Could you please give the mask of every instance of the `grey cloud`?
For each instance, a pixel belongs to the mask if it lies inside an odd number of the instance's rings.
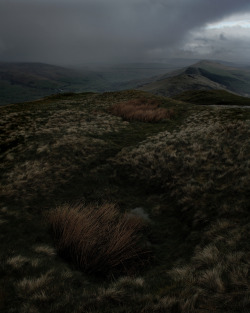
[[[209,22],[215,21],[230,14],[250,9],[248,0],[125,0],[81,0],[35,0],[3,0],[0,4],[0,60],[15,61],[38,61],[52,63],[62,63],[69,64],[93,61],[104,61],[143,60],[173,52],[183,43],[189,31],[200,27]]]
[[[233,27],[224,27],[222,32],[221,28],[209,29],[203,29],[193,33],[191,33],[186,44],[184,48],[185,52],[191,54],[196,58],[217,59],[223,59],[231,61],[240,61],[249,63],[250,47],[250,41],[249,28],[243,28],[239,26],[235,26]]]
[[[220,40],[224,41],[228,39],[227,38],[222,32],[219,37],[220,39]]]

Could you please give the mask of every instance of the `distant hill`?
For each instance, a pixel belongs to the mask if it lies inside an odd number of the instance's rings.
[[[189,90],[218,90],[216,89],[225,90],[240,95],[250,97],[250,70],[223,65],[219,63],[208,61],[202,61],[193,65],[171,73],[169,73],[160,77],[153,82],[143,85],[139,89],[163,96],[174,96]]]
[[[81,72],[57,66],[39,63],[0,63],[0,105],[3,104],[13,103],[37,99],[52,94],[64,92],[96,91],[97,87],[100,90],[104,90],[108,87],[106,81],[100,74],[89,71]]]
[[[186,91],[178,95],[173,97],[173,99],[177,100],[194,104],[203,105],[235,105],[250,106],[250,98],[239,96],[231,93],[224,90],[189,90],[191,91]]]
[[[244,96],[250,96],[250,71],[246,66],[244,69],[214,62],[202,61],[186,67],[181,67],[183,64],[188,65],[187,60],[173,60],[173,62],[163,63],[143,63],[95,65],[88,67],[86,66],[73,69],[41,63],[6,63],[0,62],[0,105],[35,100],[53,94],[69,92],[80,92],[91,91],[95,92],[116,91],[127,89],[139,89],[160,95],[172,97],[188,90],[224,90]]]

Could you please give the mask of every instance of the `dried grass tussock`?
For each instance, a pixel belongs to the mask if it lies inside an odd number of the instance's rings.
[[[142,264],[148,252],[140,247],[140,233],[144,226],[142,220],[139,218],[119,213],[114,204],[104,204],[98,207],[91,205],[87,206],[79,205],[73,206],[65,205],[57,208],[49,214],[49,219],[55,239],[58,252],[65,257],[72,260],[77,266],[87,272],[107,274],[111,271],[115,272],[118,267],[120,271],[130,272]]]
[[[121,117],[126,120],[132,120],[146,122],[158,122],[162,120],[170,119],[174,115],[174,111],[172,110],[159,107],[160,104],[159,101],[140,98],[142,99],[137,99],[119,103],[115,104],[110,108],[110,112],[115,115]]]

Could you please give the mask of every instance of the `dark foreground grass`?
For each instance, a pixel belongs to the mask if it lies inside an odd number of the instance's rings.
[[[134,91],[127,91],[118,93],[63,95],[50,97],[37,102],[1,107],[1,152],[0,265],[0,307],[3,312],[23,313],[100,312],[135,313],[164,312],[193,313],[216,312],[249,312],[249,251],[247,240],[250,228],[249,211],[249,110],[240,108],[230,109],[195,106]],[[161,106],[175,111],[171,120],[147,123],[138,121],[126,121],[109,113],[110,105],[142,98],[160,100]],[[144,212],[148,214],[146,231],[140,232],[139,247],[133,246],[139,258],[130,258],[130,254],[124,253],[122,242],[128,243],[125,247],[130,247],[129,234],[137,241],[137,227],[128,232],[130,222],[139,220],[129,217],[134,212]],[[140,253],[145,241],[154,258],[149,263],[141,262],[144,258]],[[111,207],[96,205],[102,211],[94,210],[93,203],[117,203],[118,212]],[[47,216],[54,216],[55,238],[48,222]],[[102,272],[114,271],[115,275],[95,275],[101,268]],[[115,265],[124,257],[129,256],[125,266]],[[75,202],[85,204],[82,208],[64,205]],[[109,222],[98,223],[101,211]],[[90,240],[76,241],[87,235]],[[87,256],[83,253],[84,249],[92,253]],[[119,241],[119,233],[125,236]],[[123,251],[121,255],[116,254],[119,249]],[[111,247],[114,254],[107,253]]]
[[[171,201],[182,218],[184,223],[189,226],[189,236],[191,235],[195,248],[189,261],[182,261],[179,265],[168,272],[174,283],[175,289],[170,290],[168,286],[160,291],[164,296],[154,308],[156,312],[201,312],[205,311],[220,312],[249,312],[250,307],[249,296],[249,278],[248,274],[249,266],[249,250],[245,240],[249,227],[249,177],[250,136],[249,121],[239,120],[229,115],[238,111],[228,111],[224,112],[217,108],[212,111],[206,111],[190,116],[178,131],[170,132],[162,132],[148,139],[133,149],[123,149],[116,157],[115,161],[121,172],[125,171],[143,184],[162,191],[162,196]],[[157,210],[161,217],[168,208],[163,206]]]

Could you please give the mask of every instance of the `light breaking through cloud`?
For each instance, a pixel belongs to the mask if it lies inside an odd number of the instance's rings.
[[[27,61],[44,62],[58,64],[80,64],[88,62],[105,62],[148,61],[177,56],[181,57],[208,58],[223,58],[233,60],[240,56],[243,60],[248,60],[250,45],[250,36],[246,31],[246,13],[250,14],[250,5],[248,0],[128,0],[49,0],[2,0],[0,4],[0,61]],[[238,20],[233,20],[235,15]]]

